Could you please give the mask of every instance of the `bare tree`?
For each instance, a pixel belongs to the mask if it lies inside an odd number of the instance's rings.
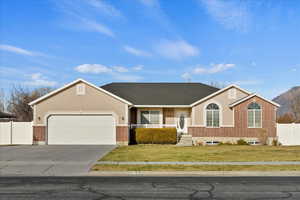
[[[291,102],[291,106],[290,106],[296,120],[299,120],[300,118],[300,95],[296,96]]]
[[[6,106],[5,101],[5,94],[3,89],[0,89],[0,111],[5,111],[6,109],[6,107],[5,104]]]
[[[291,113],[285,113],[285,114],[278,117],[277,119],[277,123],[294,123],[295,121],[294,115]]]
[[[7,110],[17,116],[17,121],[32,121],[33,117],[33,113],[32,108],[27,104],[34,100],[48,93],[53,89],[49,88],[40,88],[32,90],[19,86],[17,88],[15,85],[11,91],[10,96],[8,100]]]
[[[213,87],[221,89],[226,87],[226,84],[225,84],[221,82],[215,82],[213,81],[208,84],[209,85]]]

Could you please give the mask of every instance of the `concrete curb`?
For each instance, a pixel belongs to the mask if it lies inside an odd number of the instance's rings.
[[[178,172],[167,172],[159,171],[155,172],[151,171],[90,171],[87,176],[127,176],[131,177],[138,176],[162,176],[183,177],[209,177],[213,176],[234,177],[242,177],[249,176],[253,177],[266,176],[278,177],[295,176],[300,176],[300,171],[274,171],[270,172],[258,171],[204,171],[198,172],[200,171]]]
[[[298,161],[267,161],[249,162],[146,162],[142,161],[130,162],[126,162],[108,161],[99,161],[94,164],[114,165],[300,165],[300,162]]]

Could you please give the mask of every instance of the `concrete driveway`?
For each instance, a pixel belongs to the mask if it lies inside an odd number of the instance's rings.
[[[4,146],[0,147],[0,176],[19,176],[17,175],[26,176],[75,176],[86,175],[93,163],[115,148],[115,146],[111,145],[45,145],[43,146]]]

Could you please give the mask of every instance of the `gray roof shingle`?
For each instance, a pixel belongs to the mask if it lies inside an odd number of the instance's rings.
[[[100,87],[136,105],[189,105],[219,90],[219,89],[211,86],[200,83],[109,83]]]

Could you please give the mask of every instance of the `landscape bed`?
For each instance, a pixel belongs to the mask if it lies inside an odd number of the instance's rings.
[[[267,161],[300,161],[300,146],[245,146],[228,145],[216,146],[202,146],[184,147],[180,147],[173,145],[133,145],[129,146],[124,146],[118,147],[102,158],[100,161],[202,161],[206,162],[211,161],[238,161],[242,162]]]

